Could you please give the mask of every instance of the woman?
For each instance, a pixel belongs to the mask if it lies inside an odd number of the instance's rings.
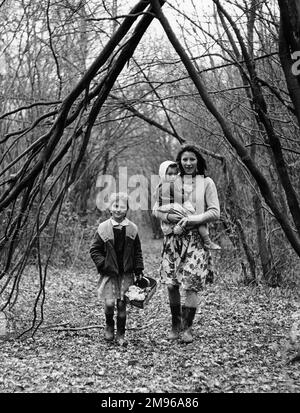
[[[193,323],[199,301],[199,293],[203,290],[208,279],[213,277],[211,257],[210,252],[204,248],[203,241],[197,229],[199,225],[206,224],[219,219],[220,211],[218,196],[215,184],[211,178],[205,176],[206,162],[196,147],[189,145],[182,148],[179,152],[176,159],[179,169],[179,178],[184,196],[188,198],[197,212],[181,219],[175,214],[159,212],[156,203],[153,209],[153,213],[164,222],[169,224],[172,229],[177,222],[185,231],[181,234],[175,234],[172,230],[164,236],[162,259],[162,277],[168,288],[169,301],[172,319],[172,328],[168,339],[177,339],[182,328],[182,339],[185,343],[193,342],[192,329]],[[181,306],[181,299],[184,304]]]

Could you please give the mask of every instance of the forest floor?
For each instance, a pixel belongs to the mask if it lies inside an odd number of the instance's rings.
[[[88,265],[83,272],[72,268],[63,270],[49,269],[46,288],[46,300],[44,306],[44,323],[32,338],[21,339],[11,338],[0,341],[0,392],[5,393],[208,393],[300,393],[299,363],[288,363],[294,354],[288,340],[292,313],[294,309],[295,294],[292,289],[260,286],[250,287],[243,286],[219,268],[219,274],[214,283],[204,293],[194,324],[194,343],[184,344],[179,341],[169,342],[166,338],[170,325],[170,317],[164,285],[159,284],[156,292],[144,310],[129,306],[128,314],[127,348],[105,342],[103,336],[104,316],[102,306],[97,300],[96,290],[97,276],[93,265]],[[34,296],[34,286],[38,288],[38,280],[33,270],[28,272],[20,288],[20,303],[16,308],[15,316],[19,317],[18,323],[25,323],[32,318],[32,304]],[[146,274],[157,277],[160,257],[161,240],[143,242]]]

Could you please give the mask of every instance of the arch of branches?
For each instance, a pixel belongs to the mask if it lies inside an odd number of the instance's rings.
[[[278,174],[285,196],[288,212],[288,216],[278,203],[268,182],[249,151],[235,135],[229,123],[219,110],[213,100],[209,95],[199,72],[175,34],[163,11],[164,0],[140,0],[132,9],[112,35],[97,57],[68,95],[61,100],[49,103],[47,110],[26,129],[9,133],[0,139],[2,144],[12,137],[19,141],[38,128],[40,122],[46,122],[49,126],[47,132],[40,135],[20,154],[14,158],[0,171],[1,187],[0,199],[1,231],[0,245],[1,257],[1,289],[0,294],[6,297],[2,310],[12,307],[17,299],[19,285],[29,254],[33,247],[37,250],[40,278],[40,288],[34,304],[34,318],[30,329],[35,332],[43,320],[43,309],[48,260],[43,265],[40,256],[40,236],[51,220],[57,225],[62,205],[68,189],[76,178],[98,116],[123,68],[132,56],[153,19],[157,18],[178,55],[204,104],[217,121],[225,138],[253,178],[265,202],[276,218],[293,249],[300,257],[300,208],[295,189],[291,181],[280,141],[270,119],[267,106],[262,89],[262,83],[257,75],[255,62],[244,41],[238,28],[219,0],[213,0],[220,15],[234,35],[242,54],[236,56],[236,65],[241,74],[243,81],[249,86],[248,92],[252,102],[257,122],[264,131],[267,142],[273,155]],[[290,24],[293,2],[278,0],[281,13],[281,24],[279,53],[292,104],[291,113],[300,123],[300,103],[298,99],[300,89],[299,76],[291,76],[292,53],[300,47],[297,35],[299,31],[299,19]],[[185,141],[173,131],[168,131],[181,142]],[[127,104],[125,108],[138,115],[133,107]],[[12,112],[1,114],[1,119],[6,119]],[[30,217],[33,212],[35,217],[33,226]],[[25,231],[27,243],[23,243]],[[14,112],[20,111],[25,108],[17,108]],[[14,148],[12,144],[6,153]],[[160,127],[152,120],[152,125]],[[50,259],[52,245],[49,250]],[[56,194],[53,199],[53,189]],[[253,9],[256,2],[252,2]]]

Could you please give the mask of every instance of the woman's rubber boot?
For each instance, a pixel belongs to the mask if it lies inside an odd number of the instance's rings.
[[[126,316],[117,316],[117,329],[116,340],[117,344],[118,344],[125,347],[128,344],[125,339],[126,321]]]
[[[105,340],[108,341],[113,341],[114,339],[114,326],[113,311],[107,311],[109,312],[105,312],[106,324],[104,335]]]
[[[179,338],[179,334],[181,330],[181,305],[170,305],[172,320],[172,328],[168,335],[168,339],[171,340],[175,340]]]
[[[192,330],[192,326],[196,311],[196,308],[192,307],[187,307],[183,306],[182,312],[183,328],[182,341],[185,343],[191,343],[193,340]]]

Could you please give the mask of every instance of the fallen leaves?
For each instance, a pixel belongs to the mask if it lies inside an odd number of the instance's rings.
[[[299,392],[300,386],[298,365],[287,365],[292,350],[288,344],[288,334],[292,321],[293,307],[291,297],[286,291],[278,289],[272,291],[260,286],[254,288],[239,286],[218,280],[205,291],[195,319],[194,328],[195,341],[187,346],[177,341],[171,342],[166,339],[171,320],[166,293],[163,285],[158,285],[156,293],[144,310],[128,307],[128,348],[122,348],[105,342],[103,338],[104,315],[102,305],[97,301],[96,290],[97,276],[92,268],[84,273],[72,271],[51,271],[47,280],[45,312],[45,322],[32,339],[1,342],[0,363],[1,367],[0,392],[48,392],[149,393],[153,392],[184,393],[196,392],[203,393],[218,393]],[[32,316],[29,303],[31,276],[23,287],[24,295],[15,313],[18,328],[27,326]],[[146,273],[156,277],[159,260],[159,241],[152,241],[145,250]],[[158,243],[152,250],[151,243]]]

